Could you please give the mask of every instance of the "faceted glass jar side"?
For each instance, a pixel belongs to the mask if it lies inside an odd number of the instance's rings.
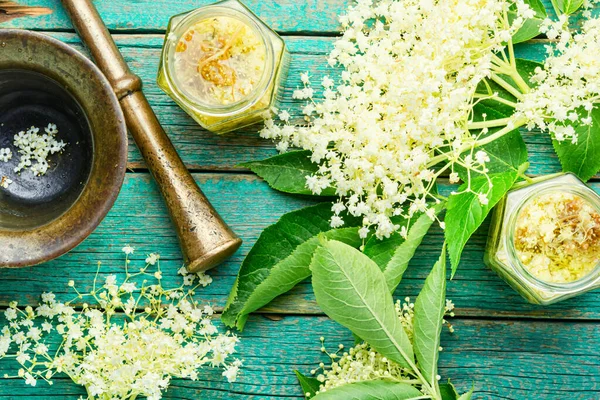
[[[543,281],[532,274],[520,261],[514,246],[514,234],[517,219],[523,206],[541,193],[554,191],[571,193],[583,199],[598,212],[600,212],[600,196],[574,175],[570,173],[554,175],[535,180],[531,183],[516,185],[494,209],[484,257],[484,263],[493,270],[530,303],[545,305],[557,302],[600,287],[600,264],[595,265],[588,274],[577,280],[571,282],[561,283]]]
[[[275,110],[281,106],[283,90],[289,67],[291,57],[283,39],[265,24],[245,6],[237,0],[226,0],[185,13],[177,15],[171,18],[168,25],[157,77],[158,86],[164,91],[187,113],[204,128],[218,134],[224,133],[260,122],[266,117],[272,116]],[[174,67],[178,45],[186,33],[197,24],[217,18],[234,20],[247,27],[249,32],[258,38],[265,50],[265,59],[261,78],[255,82],[249,93],[238,101],[215,104],[193,95],[177,78],[177,71]]]

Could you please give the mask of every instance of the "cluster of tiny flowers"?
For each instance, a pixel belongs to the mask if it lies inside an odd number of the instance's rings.
[[[429,211],[431,218],[435,216],[431,205],[439,200],[432,194],[436,178],[457,163],[465,165],[462,154],[476,139],[466,126],[472,118],[473,98],[477,85],[491,73],[492,57],[531,14],[531,9],[520,0],[442,0],[438,1],[406,0],[360,0],[341,20],[344,29],[343,36],[337,40],[329,59],[330,66],[342,66],[341,79],[337,86],[333,79],[326,77],[322,80],[324,100],[313,101],[314,92],[307,73],[300,76],[305,87],[294,91],[294,98],[306,101],[303,111],[307,126],[294,126],[287,110],[280,113],[281,124],[269,119],[261,133],[263,137],[279,140],[278,149],[285,152],[290,146],[312,151],[312,161],[320,165],[317,174],[307,177],[307,186],[315,195],[328,187],[334,187],[341,200],[333,208],[332,227],[342,226],[343,221],[339,216],[343,211],[363,218],[363,238],[373,229],[378,237],[386,237],[400,228],[391,218],[397,215],[410,217],[416,213]],[[433,158],[436,152],[453,154],[440,169],[432,169],[437,163]],[[511,4],[517,4],[517,15],[512,25],[508,24],[506,13]],[[473,166],[484,170],[484,164]]]
[[[25,169],[29,168],[34,174],[39,176],[45,174],[49,168],[48,159],[49,155],[57,153],[63,150],[66,145],[63,141],[56,140],[56,135],[58,131],[56,124],[50,123],[44,130],[45,134],[40,134],[40,129],[34,126],[30,127],[27,131],[22,131],[15,135],[13,144],[17,148],[20,155],[20,159],[18,165],[14,168],[14,172],[18,173]],[[7,162],[12,158],[12,153],[9,148],[0,149],[0,161]]]
[[[371,348],[368,344],[363,342],[340,354],[344,350],[344,345],[339,345],[339,351],[329,354],[323,344],[325,338],[321,337],[322,344],[321,351],[325,353],[331,358],[332,364],[326,367],[324,363],[320,364],[321,373],[316,376],[321,383],[320,390],[316,393],[321,393],[339,386],[355,382],[382,379],[392,380],[397,382],[412,383],[414,378],[408,370],[383,356]],[[413,320],[414,316],[414,304],[410,302],[410,298],[406,298],[404,304],[397,300],[396,311],[404,329],[412,343],[414,334]],[[454,304],[447,299],[445,309],[445,315],[454,316]],[[318,370],[312,370],[311,374],[316,375]],[[452,326],[448,324],[450,331],[454,331]]]
[[[543,131],[549,132],[558,142],[566,140],[576,143],[578,138],[575,129],[576,125],[589,125],[593,124],[591,112],[600,100],[600,60],[597,56],[600,52],[600,19],[592,18],[585,21],[580,33],[573,33],[568,29],[569,23],[568,16],[562,15],[557,22],[547,21],[543,26],[543,30],[549,38],[559,42],[554,46],[547,46],[548,55],[542,68],[538,67],[531,79],[536,85],[530,92],[525,94],[517,106],[514,118],[524,118],[529,129],[537,126]]]
[[[75,383],[85,386],[89,399],[133,399],[137,396],[144,396],[151,400],[160,399],[173,377],[197,380],[200,368],[207,365],[224,369],[222,374],[230,382],[235,381],[241,366],[241,360],[230,360],[239,339],[230,333],[221,334],[212,322],[213,309],[207,305],[201,305],[193,299],[194,290],[211,282],[205,274],[188,274],[183,268],[184,283],[178,288],[164,289],[161,284],[162,277],[157,254],[151,254],[145,267],[134,273],[127,272],[125,280],[119,284],[115,275],[106,276],[103,286],[97,288],[97,273],[91,293],[79,293],[73,281],[68,282],[78,295],[73,301],[82,302],[88,297],[96,301],[94,307],[84,302],[79,311],[70,302],[62,303],[51,293],[44,293],[38,307],[19,308],[16,302],[11,303],[4,316],[9,323],[3,327],[0,336],[0,358],[13,356],[21,366],[17,375],[34,387],[40,379],[52,384],[52,377],[58,373],[67,374]],[[51,353],[48,339],[58,334],[62,340],[57,350]],[[126,254],[132,254],[134,249],[128,246],[123,249]],[[8,354],[14,348],[14,354]]]

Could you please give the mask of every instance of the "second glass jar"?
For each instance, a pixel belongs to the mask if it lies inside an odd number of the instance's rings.
[[[484,259],[485,263],[526,299],[533,304],[549,304],[566,299],[590,290],[600,287],[600,197],[590,188],[573,174],[568,173],[542,178],[533,183],[519,185],[510,191],[494,210]]]

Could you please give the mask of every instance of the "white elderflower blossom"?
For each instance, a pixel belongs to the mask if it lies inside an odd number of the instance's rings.
[[[134,253],[134,248],[128,245],[126,245],[126,246],[122,248],[122,250],[126,255],[130,255]]]
[[[130,274],[126,263],[126,278],[120,283],[115,275],[106,276],[104,285],[96,288],[97,275],[91,293],[81,293],[75,289],[78,303],[88,298],[95,301],[98,305],[78,304],[78,310],[72,302],[60,303],[52,293],[43,293],[39,307],[21,309],[16,302],[11,302],[4,315],[9,324],[0,331],[0,358],[12,357],[23,366],[16,375],[33,387],[41,380],[51,384],[55,373],[65,373],[76,383],[86,387],[88,398],[131,399],[143,396],[149,399],[160,399],[173,378],[198,379],[198,370],[205,366],[222,368],[224,377],[230,382],[236,381],[242,364],[240,360],[230,360],[240,339],[229,332],[222,334],[212,322],[213,308],[195,301],[191,295],[199,287],[211,282],[206,274],[192,275],[201,282],[191,288],[183,285],[172,289],[165,289],[159,284],[148,284],[156,273],[142,272]],[[50,340],[46,343],[46,334],[55,331],[63,338],[58,350],[50,351]],[[134,250],[126,245],[124,252],[130,255]],[[156,254],[157,272],[160,272],[159,258]],[[142,283],[139,289],[135,281]]]
[[[566,141],[577,142],[577,135],[574,128],[575,123],[592,125],[591,111],[600,100],[600,45],[600,19],[594,18],[585,21],[580,33],[571,34],[568,28],[569,18],[563,15],[557,22],[548,22],[542,27],[549,38],[558,40],[556,47],[548,47],[548,55],[542,68],[537,68],[531,79],[536,85],[529,93],[524,94],[516,108],[515,118],[524,118],[529,129],[537,126],[543,131],[549,132],[557,141]]]
[[[39,134],[40,129],[32,125],[27,131],[21,131],[14,136],[13,144],[17,147],[20,157],[18,165],[14,168],[14,172],[18,173],[25,169],[29,168],[34,175],[42,176],[49,170],[48,157],[52,154],[60,152],[66,147],[66,143],[56,140],[56,136],[58,129],[56,125],[51,123],[45,129],[45,134]],[[8,149],[0,149],[0,160],[7,161],[12,157],[12,152],[8,158],[2,157],[3,151]]]
[[[294,99],[311,99],[303,111],[309,126],[294,126],[285,118],[283,127],[268,119],[260,135],[286,143],[277,148],[298,147],[312,151],[312,161],[321,165],[317,174],[307,177],[307,187],[316,194],[329,187],[334,187],[349,214],[363,218],[365,227],[372,227],[378,237],[386,237],[401,227],[392,222],[392,216],[401,215],[410,218],[414,212],[425,212],[438,198],[432,194],[436,178],[457,163],[464,165],[461,154],[475,146],[476,138],[469,132],[475,91],[478,84],[492,73],[494,52],[500,51],[532,11],[522,0],[442,0],[434,2],[417,0],[360,0],[341,20],[344,30],[343,36],[337,40],[329,59],[329,64],[344,67],[338,85],[329,77],[323,78],[323,101],[312,101],[313,94],[308,73],[300,75],[304,86],[293,92]],[[484,163],[490,159],[484,152],[477,152],[469,167],[485,174]],[[506,12],[513,3],[519,9],[511,27],[508,23]],[[332,218],[332,226],[341,226],[338,215]]]
[[[321,383],[318,393],[325,392],[336,387],[355,382],[379,379],[386,379],[398,382],[413,382],[414,378],[406,373],[406,369],[383,356],[372,348],[366,343],[361,343],[340,354],[344,347],[340,345],[336,353],[328,353],[324,345],[325,338],[321,337],[321,350],[331,358],[332,364],[326,367],[324,363],[320,364],[321,373],[316,376]],[[396,312],[409,339],[412,343],[414,334],[413,320],[414,316],[414,303],[407,297],[403,303],[399,301],[396,302]],[[445,316],[454,317],[454,305],[451,300],[446,300],[445,311]],[[452,326],[444,320],[450,331],[454,332]],[[318,374],[318,370],[312,370],[312,375]]]
[[[4,162],[8,162],[11,158],[12,160],[12,151],[9,149],[11,148],[0,148],[0,161]]]

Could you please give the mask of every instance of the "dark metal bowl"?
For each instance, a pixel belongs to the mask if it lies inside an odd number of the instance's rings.
[[[0,148],[11,148],[14,157],[8,162],[0,162],[0,181],[5,177],[13,181],[7,188],[0,187],[0,267],[20,267],[38,264],[60,256],[75,247],[95,229],[113,205],[124,179],[127,159],[127,133],[124,116],[111,86],[99,69],[82,54],[61,42],[45,35],[23,30],[0,30]],[[49,159],[50,168],[45,175],[35,176],[29,169],[15,174],[14,169],[20,158],[18,150],[13,144],[14,134],[33,126],[43,129],[50,123],[57,124],[59,131],[57,138],[68,144],[62,153],[51,155]]]

